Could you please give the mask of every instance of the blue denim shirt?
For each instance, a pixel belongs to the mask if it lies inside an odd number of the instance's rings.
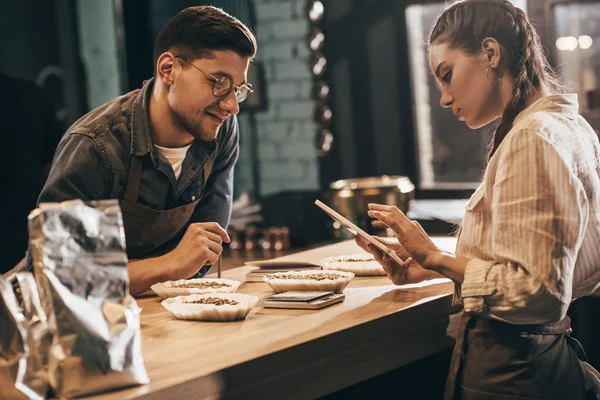
[[[233,170],[239,154],[239,131],[236,117],[232,116],[221,126],[217,139],[213,142],[194,141],[188,151],[182,166],[180,177],[176,180],[173,170],[168,161],[160,156],[153,143],[149,118],[149,101],[153,86],[153,78],[144,84],[142,88],[119,97],[93,110],[74,123],[63,136],[55,153],[49,177],[39,197],[38,202],[58,202],[77,198],[84,200],[120,199],[124,197],[132,156],[143,156],[144,164],[138,202],[153,209],[166,210],[187,204],[202,196],[189,223],[200,222],[217,222],[226,229],[231,216],[233,175]],[[207,158],[217,151],[212,172],[206,186],[206,193],[203,193],[204,181],[202,166]],[[152,255],[161,255],[173,249],[179,242],[183,233],[155,251]]]

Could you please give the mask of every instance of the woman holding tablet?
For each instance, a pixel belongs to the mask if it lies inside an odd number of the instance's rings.
[[[452,5],[440,15],[431,32],[429,43],[431,68],[441,85],[441,105],[450,109],[471,128],[476,129],[501,117],[501,123],[495,133],[483,182],[468,202],[455,254],[449,254],[438,249],[416,222],[409,220],[397,207],[370,204],[368,214],[374,218],[373,226],[392,228],[398,240],[397,253],[405,262],[403,266],[357,235],[357,243],[376,257],[396,284],[411,283],[441,275],[452,279],[456,283],[455,301],[462,302],[465,312],[458,334],[446,388],[445,399],[585,399],[600,391],[600,377],[579,352],[580,346],[570,336],[570,321],[566,314],[570,303],[576,298],[589,295],[600,287],[600,143],[592,128],[578,113],[576,94],[563,94],[543,54],[538,35],[523,11],[506,0],[465,0]]]

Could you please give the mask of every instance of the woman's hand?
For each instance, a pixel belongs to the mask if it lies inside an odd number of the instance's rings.
[[[379,228],[388,228],[392,229],[405,252],[407,257],[409,257],[423,268],[428,270],[433,268],[436,258],[442,253],[433,242],[418,223],[407,218],[405,214],[396,207],[392,206],[370,203],[369,208],[368,215],[376,220],[372,222],[373,226]]]
[[[396,253],[405,263],[401,266],[389,256],[371,244],[360,236],[356,236],[355,241],[362,249],[372,254],[375,258],[383,267],[389,279],[396,285],[401,285],[421,282],[425,280],[439,278],[443,276],[433,271],[426,270],[413,259],[400,243],[390,243],[379,238],[374,237]]]

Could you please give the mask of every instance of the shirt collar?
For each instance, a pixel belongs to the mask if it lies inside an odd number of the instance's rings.
[[[559,94],[542,97],[518,114],[514,121],[513,126],[515,126],[522,120],[533,113],[542,111],[545,112],[552,112],[559,113],[565,116],[565,117],[573,119],[577,117],[579,110],[577,94]]]
[[[154,78],[148,79],[150,80],[145,81],[135,100],[131,120],[132,133],[131,148],[131,154],[135,156],[143,156],[153,151],[153,141],[151,135],[151,127],[149,119],[149,112],[150,96],[152,92],[154,82]]]

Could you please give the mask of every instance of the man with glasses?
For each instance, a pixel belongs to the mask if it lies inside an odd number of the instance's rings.
[[[143,87],[111,101],[91,111],[70,127],[57,148],[49,178],[39,198],[39,203],[79,199],[88,200],[119,199],[123,215],[129,263],[130,290],[132,294],[142,293],[156,282],[202,276],[221,254],[223,241],[230,241],[225,230],[231,216],[233,169],[239,154],[239,131],[235,115],[239,112],[239,105],[252,91],[252,86],[246,80],[248,66],[256,53],[256,41],[251,31],[238,20],[219,9],[207,6],[186,8],[172,18],[157,36],[154,52],[154,77],[144,83]]]

